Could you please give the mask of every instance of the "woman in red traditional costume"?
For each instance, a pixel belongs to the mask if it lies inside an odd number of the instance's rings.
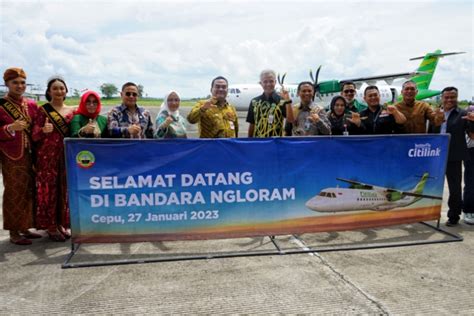
[[[26,89],[26,74],[22,68],[10,68],[5,71],[3,78],[9,92],[0,100],[0,156],[4,187],[3,200],[3,217],[4,229],[10,231],[10,242],[19,245],[30,245],[33,238],[41,238],[40,234],[30,232],[29,228],[34,227],[34,194],[35,190],[34,175],[32,164],[32,127],[38,112],[37,104],[32,100],[27,99],[22,96]]]
[[[36,229],[46,229],[49,236],[53,241],[64,241],[71,236],[69,231],[70,223],[66,181],[63,138],[70,135],[69,124],[73,116],[74,108],[65,105],[64,102],[68,91],[67,86],[63,78],[58,76],[54,76],[49,79],[47,84],[46,97],[49,102],[39,108],[38,115],[33,131],[33,138],[36,143],[36,167],[37,171],[36,182],[37,191],[36,224]]]

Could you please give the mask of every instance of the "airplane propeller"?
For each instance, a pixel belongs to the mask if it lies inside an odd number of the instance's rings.
[[[286,74],[285,72],[281,78],[279,73],[278,73],[277,77],[278,83],[281,85],[279,86],[283,86],[286,75]]]
[[[311,69],[310,70],[310,77],[313,84],[314,89],[313,102],[316,95],[316,93],[321,101],[322,99],[319,92],[319,88],[318,79],[319,75],[322,65],[320,65],[316,71],[316,73],[314,77],[313,78],[313,73]]]

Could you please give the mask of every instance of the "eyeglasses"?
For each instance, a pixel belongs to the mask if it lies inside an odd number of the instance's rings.
[[[88,105],[98,105],[98,102],[96,101],[86,101],[85,104]]]
[[[347,90],[343,90],[343,93],[354,93],[357,91],[353,89],[349,89]]]
[[[137,93],[133,92],[125,92],[125,94],[127,97],[134,96],[132,97],[136,97],[139,95]]]

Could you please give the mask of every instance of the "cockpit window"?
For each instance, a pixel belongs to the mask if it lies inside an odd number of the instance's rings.
[[[236,88],[235,91],[235,92],[239,94],[240,93],[241,93],[240,89]]]
[[[336,198],[336,194],[333,192],[325,192],[323,191],[318,194],[320,196],[331,198]]]

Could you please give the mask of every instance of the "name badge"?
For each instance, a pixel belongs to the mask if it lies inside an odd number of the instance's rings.
[[[384,110],[380,113],[379,117],[386,117],[390,115],[386,110]]]

